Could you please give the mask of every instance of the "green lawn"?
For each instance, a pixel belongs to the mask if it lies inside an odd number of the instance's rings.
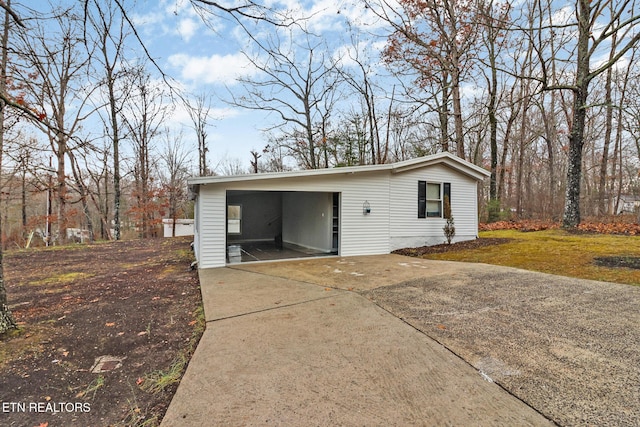
[[[610,256],[640,257],[640,237],[598,234],[571,234],[561,230],[550,230],[534,232],[521,232],[513,230],[480,232],[480,238],[509,238],[514,240],[504,244],[489,246],[471,250],[454,251],[438,254],[428,254],[423,257],[431,259],[486,263],[513,267],[567,276],[629,284],[640,285],[640,270],[627,268],[612,268],[597,266],[593,261],[595,257]]]

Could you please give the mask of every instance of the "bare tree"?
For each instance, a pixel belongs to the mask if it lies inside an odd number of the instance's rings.
[[[567,58],[559,57],[547,57],[542,49],[538,51],[542,68],[542,76],[539,80],[543,83],[545,90],[570,90],[573,96],[568,152],[568,162],[565,204],[563,222],[564,228],[575,228],[581,221],[580,204],[583,152],[585,141],[585,122],[589,105],[588,100],[590,83],[598,76],[606,72],[621,58],[640,41],[640,32],[638,26],[640,19],[640,12],[633,0],[625,0],[614,4],[605,0],[576,0],[574,20],[560,23],[550,28],[546,20],[541,19],[541,26],[536,30],[540,33],[550,31],[561,31],[567,28],[573,29],[575,37],[575,60],[571,60],[574,68],[570,81],[554,80],[549,71],[551,64],[558,61],[565,62]],[[610,53],[608,59],[597,64],[594,60],[604,48]]]
[[[130,97],[123,110],[122,117],[128,132],[127,137],[131,141],[135,155],[132,169],[136,184],[135,195],[136,205],[132,212],[136,218],[140,229],[140,237],[145,238],[150,236],[150,232],[153,225],[153,216],[156,208],[152,191],[152,181],[154,177],[153,158],[151,154],[154,141],[160,134],[164,120],[169,112],[163,102],[164,94],[159,83],[154,82],[141,64],[136,72],[131,75]]]
[[[100,238],[112,240],[110,216],[112,179],[113,174],[109,166],[112,150],[108,144],[102,148],[93,147],[93,151],[89,152],[81,151],[77,154],[82,156],[83,163],[86,165],[87,185],[88,195],[91,201],[95,211],[99,217],[100,227]]]
[[[66,165],[68,153],[84,143],[80,140],[73,141],[74,136],[80,129],[83,122],[93,110],[88,107],[88,101],[95,88],[88,85],[90,49],[86,50],[82,36],[82,20],[72,9],[58,11],[55,17],[47,22],[47,28],[43,25],[38,25],[28,34],[22,34],[20,47],[24,64],[21,80],[27,97],[36,105],[41,105],[48,114],[39,121],[33,121],[47,136],[56,160],[57,233],[61,243],[66,240],[68,195]],[[55,25],[56,31],[50,29]]]
[[[314,169],[321,167],[322,136],[317,130],[320,123],[328,117],[337,85],[336,65],[327,58],[322,44],[306,31],[301,35],[290,32],[283,41],[276,32],[264,43],[258,42],[259,54],[256,58],[247,55],[253,66],[261,72],[261,77],[240,79],[246,90],[246,95],[233,98],[232,104],[245,108],[273,113],[280,117],[280,124],[275,126],[289,137],[283,143],[291,155],[296,158],[301,168]],[[302,39],[302,44],[296,43],[296,39]]]
[[[259,159],[263,156],[254,150],[250,150],[251,158],[250,162],[252,173],[259,173]]]
[[[89,236],[89,242],[94,242],[94,227],[89,205],[90,191],[85,178],[84,178],[82,169],[76,158],[74,151],[67,152],[73,177],[73,186],[79,198],[82,208],[82,212],[86,222]],[[90,147],[84,147],[90,149]]]
[[[390,147],[389,143],[391,111],[393,109],[395,86],[388,100],[388,110],[385,135],[381,135],[381,126],[380,121],[385,121],[375,109],[381,104],[380,99],[387,96],[386,92],[379,96],[381,91],[374,81],[375,72],[374,65],[371,60],[361,53],[363,47],[353,35],[351,41],[352,45],[348,52],[350,67],[341,67],[339,71],[343,79],[352,89],[359,98],[363,108],[362,115],[366,117],[368,137],[370,148],[371,164],[380,164],[388,161]]]
[[[165,133],[166,137],[164,149],[160,155],[160,158],[163,165],[161,176],[162,184],[166,191],[168,202],[168,216],[172,223],[172,236],[175,236],[177,219],[185,214],[184,208],[187,201],[186,182],[190,172],[188,167],[189,159],[189,153],[186,149],[182,141],[182,135],[171,136],[167,130]]]
[[[504,37],[504,31],[507,25],[509,13],[509,8],[502,5],[495,4],[493,0],[480,4],[478,18],[482,27],[480,31],[485,49],[484,63],[488,66],[488,72],[485,76],[489,98],[487,105],[490,133],[489,137],[490,157],[490,175],[488,218],[489,222],[495,221],[499,218],[500,204],[498,188],[498,94],[500,90],[498,83],[499,66],[498,61],[502,51],[506,49],[506,41]]]
[[[122,67],[127,65],[124,60],[125,44],[128,34],[125,20],[122,14],[126,15],[126,11],[121,4],[119,8],[112,3],[95,0],[87,0],[85,4],[85,26],[88,22],[91,31],[87,34],[87,30],[85,27],[85,34],[95,37],[98,51],[94,58],[97,68],[104,74],[103,84],[106,100],[105,104],[106,114],[102,117],[107,135],[111,141],[113,168],[113,206],[114,240],[121,240],[121,204],[120,141],[122,137],[121,132],[120,115],[126,94],[119,84],[129,70]]]
[[[378,5],[369,3],[377,15],[391,26],[393,32],[389,38],[385,53],[390,62],[411,66],[418,75],[418,85],[426,86],[434,81],[438,82],[442,97],[441,108],[441,126],[445,128],[450,102],[453,110],[454,131],[457,155],[462,158],[466,157],[465,152],[461,86],[464,76],[473,64],[473,55],[476,48],[478,28],[475,24],[477,11],[473,2],[468,0],[428,0],[424,1],[408,0],[401,0],[398,8],[385,1],[381,0]]]
[[[7,93],[7,73],[9,37],[12,18],[11,1],[7,0],[5,10],[2,31],[2,38],[0,42],[1,55],[0,62],[0,93],[3,97],[0,100],[0,176],[2,176],[2,164],[4,148],[5,119],[8,94]],[[10,310],[9,310],[4,277],[3,250],[0,244],[0,334],[3,334],[9,330],[16,328],[17,325]],[[2,233],[2,219],[0,215],[0,236]]]
[[[248,22],[264,22],[277,27],[285,27],[293,25],[296,22],[287,9],[277,9],[267,2],[263,3],[250,0],[242,0],[231,5],[221,2],[210,0],[189,0],[205,22],[209,22],[211,17],[221,17],[230,18],[243,25]]]
[[[200,176],[210,175],[211,171],[208,165],[207,158],[207,154],[209,150],[207,143],[207,133],[206,133],[208,122],[211,118],[210,113],[211,107],[210,100],[210,96],[204,94],[196,95],[194,101],[185,100],[184,102],[193,125],[193,128],[196,133],[198,144],[198,159],[199,167],[198,172]]]

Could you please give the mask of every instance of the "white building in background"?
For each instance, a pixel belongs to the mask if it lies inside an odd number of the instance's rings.
[[[174,232],[173,219],[163,219],[163,233],[164,237],[174,237],[187,236],[194,235],[194,219],[176,219],[175,224],[175,235]]]

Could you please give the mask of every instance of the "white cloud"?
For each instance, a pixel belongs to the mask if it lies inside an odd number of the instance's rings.
[[[189,18],[181,19],[178,24],[178,28],[177,30],[180,36],[186,41],[190,41],[192,37],[196,32],[200,25],[197,21]]]
[[[255,74],[256,70],[251,65],[244,55],[240,53],[222,55],[216,54],[206,57],[191,56],[184,54],[177,54],[169,56],[169,62],[173,67],[180,68],[180,75],[182,79],[189,81],[207,84],[218,84],[231,85],[235,83],[237,78],[241,76],[249,76]]]
[[[564,6],[553,13],[552,19],[553,25],[568,25],[574,22],[576,18],[575,15],[575,9],[570,6]],[[549,24],[552,22],[548,22]]]

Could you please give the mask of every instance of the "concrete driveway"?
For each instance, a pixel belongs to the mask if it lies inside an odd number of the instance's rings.
[[[383,256],[313,259],[244,265],[200,271],[207,328],[164,420],[162,426],[237,425],[522,425],[640,425],[640,331],[640,288],[572,279],[494,266],[423,260],[393,255]]]

